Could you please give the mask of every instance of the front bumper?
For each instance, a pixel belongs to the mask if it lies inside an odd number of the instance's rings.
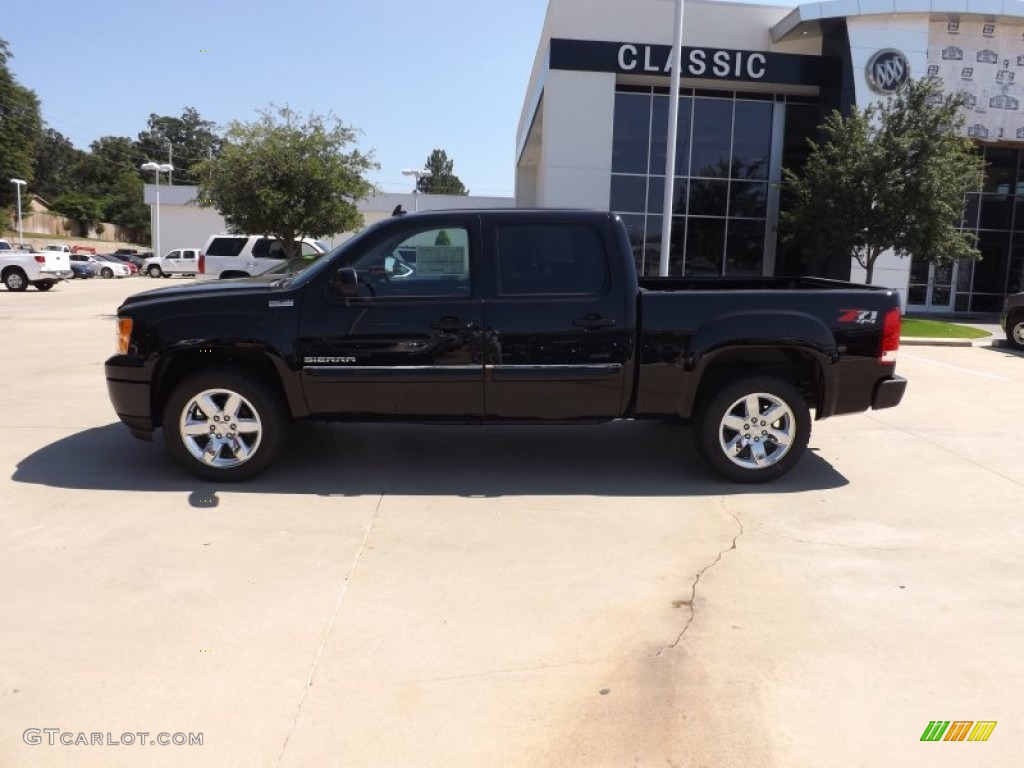
[[[904,377],[894,375],[877,383],[872,399],[872,409],[881,409],[894,407],[900,404],[907,386],[907,381]]]
[[[152,440],[152,434],[154,430],[151,407],[151,396],[150,371],[139,358],[125,355],[115,355],[105,362],[105,373],[109,398],[119,419],[128,427],[132,435],[143,440]]]

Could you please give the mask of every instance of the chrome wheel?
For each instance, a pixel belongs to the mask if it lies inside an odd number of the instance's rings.
[[[1020,319],[1015,321],[1011,331],[1012,340],[1019,348],[1024,348],[1024,319]]]
[[[775,395],[764,392],[754,392],[737,399],[726,410],[719,424],[718,438],[721,449],[730,462],[741,468],[757,470],[775,465],[788,454],[795,438],[796,420],[793,411],[786,402]]]
[[[27,281],[23,273],[16,269],[12,269],[4,278],[4,282],[8,290],[15,292],[24,291],[27,286]]]
[[[248,399],[229,389],[204,389],[188,401],[181,413],[179,421],[179,433],[183,444],[191,456],[210,468],[224,469],[239,466],[249,460],[259,449],[263,434],[263,426],[258,412]]]

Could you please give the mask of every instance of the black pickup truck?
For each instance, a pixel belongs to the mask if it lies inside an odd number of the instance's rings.
[[[898,405],[907,381],[893,374],[900,333],[900,305],[894,291],[814,278],[638,278],[624,224],[613,214],[587,211],[467,210],[400,215],[372,226],[302,271],[148,291],[128,298],[118,311],[118,353],[105,363],[108,391],[116,413],[136,437],[147,439],[162,426],[169,452],[190,471],[209,480],[242,480],[266,469],[281,452],[291,419],[382,420],[478,423],[591,423],[623,418],[691,421],[698,450],[711,466],[735,482],[762,482],[782,476],[798,462],[809,440],[812,407],[817,418]]]

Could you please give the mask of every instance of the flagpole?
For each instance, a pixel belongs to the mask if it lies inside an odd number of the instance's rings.
[[[661,248],[659,270],[659,276],[668,276],[672,223],[672,213],[674,201],[674,172],[676,161],[676,146],[678,129],[679,95],[681,75],[682,55],[683,22],[684,18],[683,5],[684,0],[676,0],[674,34],[669,102],[664,192]]]

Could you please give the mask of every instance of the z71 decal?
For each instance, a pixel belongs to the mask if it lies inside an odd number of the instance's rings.
[[[855,309],[841,309],[838,323],[851,323],[863,325],[873,325],[877,324],[878,312],[874,311]]]

